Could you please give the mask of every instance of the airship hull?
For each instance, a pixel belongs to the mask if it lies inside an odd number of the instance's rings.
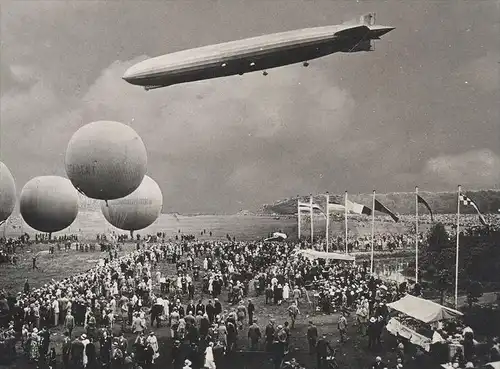
[[[267,35],[180,51],[146,60],[131,67],[124,74],[123,79],[132,84],[143,86],[147,89],[163,87],[181,83],[203,80],[265,70],[296,63],[305,62],[338,52],[355,52],[372,50],[372,41],[393,29],[392,27],[377,26],[373,24],[373,15],[362,16],[360,23],[311,28]]]
[[[350,42],[339,43],[338,41],[326,41],[312,43],[308,45],[291,45],[284,47],[263,51],[257,51],[239,56],[226,56],[222,55],[215,60],[198,65],[185,65],[173,70],[165,70],[153,71],[145,75],[136,77],[130,81],[131,84],[143,86],[147,88],[164,87],[176,84],[223,77],[270,69],[274,68],[312,60],[344,50],[349,47]]]

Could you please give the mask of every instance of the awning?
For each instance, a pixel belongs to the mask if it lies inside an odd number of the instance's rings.
[[[463,315],[462,313],[454,309],[448,308],[434,302],[407,294],[406,296],[395,302],[386,305],[390,308],[400,312],[425,323],[430,323],[458,317]]]
[[[346,254],[342,253],[324,252],[317,251],[313,250],[299,250],[298,254],[302,254],[305,257],[311,259],[322,259],[337,260],[354,261],[356,257]]]
[[[491,362],[486,364],[485,367],[487,369],[500,369],[500,361],[495,361],[497,362]]]
[[[287,239],[287,235],[283,233],[278,232],[274,232],[272,236],[273,237],[267,238],[263,241],[267,242],[282,241],[283,241]]]

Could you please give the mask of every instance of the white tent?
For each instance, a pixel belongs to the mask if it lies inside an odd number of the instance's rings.
[[[313,250],[299,250],[298,254],[302,254],[305,257],[311,259],[323,259],[336,260],[355,261],[355,257],[353,256],[342,253],[324,252],[317,251]]]
[[[407,295],[399,300],[392,303],[387,304],[388,307],[400,312],[425,323],[430,323],[462,316],[462,313],[454,309],[448,308],[434,302],[410,295]]]
[[[267,238],[263,241],[267,242],[280,241],[284,241],[286,238],[287,240],[287,235],[283,233],[278,232],[274,232],[270,238]]]
[[[491,362],[486,364],[485,367],[487,369],[500,369],[500,361],[495,361],[497,362]]]

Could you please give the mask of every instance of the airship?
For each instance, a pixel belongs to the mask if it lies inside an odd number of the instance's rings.
[[[138,63],[127,69],[122,78],[130,84],[141,86],[148,90],[189,82],[243,74],[256,71],[263,71],[263,75],[268,75],[267,70],[278,67],[302,62],[305,67],[309,66],[309,61],[315,59],[338,52],[351,53],[375,50],[373,42],[395,28],[375,24],[375,13],[369,13],[355,20],[338,25],[310,28],[271,34],[180,51],[148,59]]]

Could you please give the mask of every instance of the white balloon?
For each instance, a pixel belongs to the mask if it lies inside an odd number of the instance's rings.
[[[20,202],[20,208],[21,214],[25,222],[31,227],[38,231],[50,233],[60,231],[71,225],[76,218],[78,211],[78,193],[68,179],[56,176],[44,176],[40,177],[36,177],[27,182],[21,191]]]
[[[0,223],[4,221],[9,218],[13,211],[15,207],[16,201],[16,188],[14,179],[9,169],[4,163],[0,162]]]
[[[98,121],[86,125],[78,130],[72,137],[67,147],[65,163],[68,177],[76,188],[88,197],[103,200],[120,199],[130,194],[140,186],[147,169],[147,153],[143,142],[139,135],[130,127],[121,123],[110,121]]]
[[[104,216],[109,223],[118,228],[124,230],[133,231],[143,229],[154,223],[161,213],[163,202],[163,198],[161,190],[157,183],[152,179],[146,175],[140,186],[131,194],[123,198],[114,200],[110,200],[101,204],[101,209]]]

